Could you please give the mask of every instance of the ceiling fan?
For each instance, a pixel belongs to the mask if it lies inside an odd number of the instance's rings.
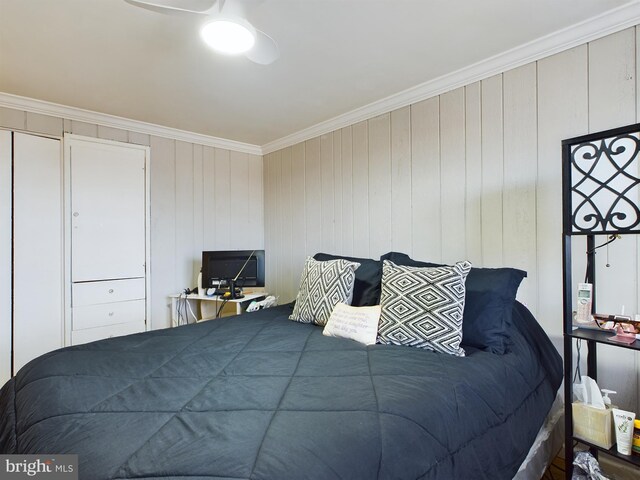
[[[248,7],[258,5],[263,0],[124,0],[129,4],[149,10],[165,14],[194,14],[208,16],[209,20],[202,28],[200,33],[202,38],[210,47],[219,52],[230,55],[241,54],[253,62],[264,65],[273,63],[279,56],[279,50],[277,44],[270,36],[254,27],[247,19],[247,13]]]

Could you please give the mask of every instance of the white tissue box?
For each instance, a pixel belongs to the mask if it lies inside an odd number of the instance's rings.
[[[572,403],[573,423],[573,430],[574,436],[591,443],[602,448],[610,449],[615,442],[611,409],[600,409],[578,402]]]

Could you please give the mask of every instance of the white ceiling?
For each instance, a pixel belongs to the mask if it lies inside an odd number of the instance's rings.
[[[277,40],[282,57],[269,66],[256,65],[243,57],[226,57],[215,54],[200,42],[198,31],[202,16],[167,16],[137,8],[120,0],[0,0],[0,92],[22,96],[255,145],[263,145],[496,55],[631,2],[625,0],[271,0],[258,1],[249,14],[250,22]]]

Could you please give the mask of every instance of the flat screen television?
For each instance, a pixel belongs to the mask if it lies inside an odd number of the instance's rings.
[[[237,250],[233,251],[202,251],[202,280],[203,288],[217,287],[222,285],[226,285],[227,280],[236,278],[238,275],[237,284],[240,287],[264,287],[265,283],[264,262],[264,250]]]

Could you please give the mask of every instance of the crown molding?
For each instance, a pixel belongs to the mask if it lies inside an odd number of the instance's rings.
[[[0,106],[29,112],[58,117],[74,121],[80,121],[110,127],[182,141],[256,155],[262,155],[262,150],[260,146],[236,141],[177,129],[135,120],[78,108],[66,106],[50,102],[0,92]]]
[[[263,145],[261,154],[265,155],[339,129],[444,93],[449,91],[541,59],[636,25],[640,24],[640,0],[635,0],[627,4],[584,21],[509,50],[469,66],[418,85],[359,108],[353,110]]]

